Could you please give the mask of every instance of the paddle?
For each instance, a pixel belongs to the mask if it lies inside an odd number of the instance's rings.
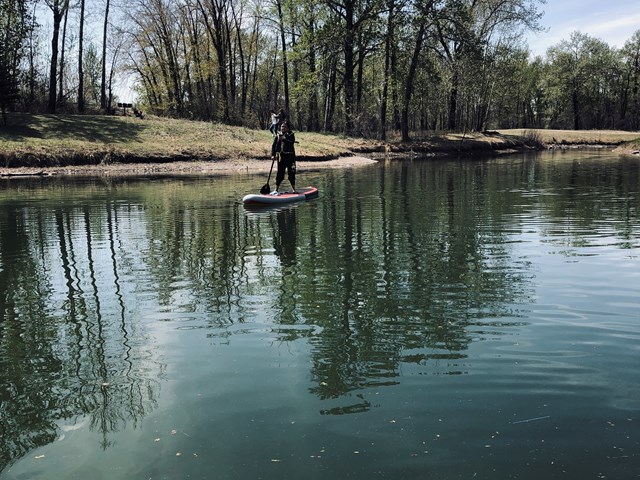
[[[264,195],[269,194],[271,190],[270,188],[269,181],[272,173],[274,162],[275,164],[275,155],[274,157],[271,166],[267,182],[260,190],[260,193]]]

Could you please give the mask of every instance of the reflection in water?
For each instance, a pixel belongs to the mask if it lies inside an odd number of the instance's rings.
[[[139,428],[143,417],[159,407],[161,383],[167,369],[159,325],[167,324],[171,333],[206,329],[206,338],[225,348],[238,336],[250,339],[255,331],[264,332],[273,344],[308,345],[305,392],[323,405],[313,411],[324,419],[348,414],[373,413],[378,406],[367,394],[371,389],[401,391],[408,370],[429,379],[470,377],[479,360],[472,347],[516,334],[531,323],[541,272],[538,250],[564,258],[588,254],[588,248],[636,251],[639,247],[638,163],[618,160],[553,162],[547,157],[517,157],[490,161],[399,161],[358,171],[326,172],[319,180],[321,196],[315,200],[282,209],[248,212],[235,200],[249,183],[203,179],[141,181],[123,180],[9,184],[0,196],[0,414],[0,470],[33,449],[51,442],[60,434],[58,425],[88,422],[92,430],[101,433],[101,449],[111,447],[113,432]],[[164,340],[167,345],[184,348],[177,340]],[[258,410],[262,392],[253,392]],[[561,364],[557,376],[567,375]],[[247,386],[260,379],[250,376]]]
[[[2,418],[1,467],[35,447],[53,441],[58,435],[58,425],[88,414],[91,429],[102,433],[102,448],[110,446],[109,433],[125,428],[128,422],[136,423],[155,405],[160,367],[145,359],[151,346],[139,326],[128,325],[123,294],[120,285],[118,260],[121,256],[113,204],[97,206],[62,207],[53,209],[8,205],[2,211],[1,227],[2,263],[0,307],[2,314],[1,328],[2,402],[0,413]],[[137,350],[133,350],[130,342],[136,342]]]
[[[297,243],[305,240],[297,237],[297,231],[296,208],[289,208],[279,211],[275,216],[276,225],[273,225],[274,233],[274,240],[275,254],[280,260],[286,275],[290,269],[296,265],[296,253]]]
[[[448,374],[464,374],[465,351],[471,338],[467,328],[512,315],[507,306],[526,294],[526,270],[509,267],[509,247],[500,223],[493,221],[490,209],[483,220],[477,213],[496,192],[487,189],[489,178],[471,168],[449,169],[434,176],[412,176],[413,165],[406,163],[393,170],[384,169],[365,192],[354,198],[347,193],[354,191],[357,180],[347,177],[345,184],[340,186],[344,200],[332,214],[325,217],[330,234],[326,236],[328,252],[321,257],[345,259],[330,270],[325,266],[315,274],[327,276],[318,285],[335,289],[330,297],[319,291],[314,298],[327,298],[331,304],[320,310],[331,312],[325,318],[313,320],[325,328],[313,341],[315,347],[313,373],[318,385],[312,390],[322,398],[340,397],[353,390],[398,383],[400,364],[415,363]]]

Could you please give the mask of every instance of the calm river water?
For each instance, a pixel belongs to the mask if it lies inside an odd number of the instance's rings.
[[[395,160],[352,170],[301,172],[299,184],[317,184],[320,198],[279,210],[247,211],[238,200],[246,193],[259,191],[265,177],[154,179],[14,179],[1,181],[0,201],[0,479],[12,479],[302,479],[640,479],[640,160],[590,152],[514,156],[484,161]]]

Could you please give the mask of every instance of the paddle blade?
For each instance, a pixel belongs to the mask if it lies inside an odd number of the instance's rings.
[[[260,193],[264,195],[269,194],[270,192],[270,187],[268,183],[264,185],[263,185],[261,189],[260,188]]]

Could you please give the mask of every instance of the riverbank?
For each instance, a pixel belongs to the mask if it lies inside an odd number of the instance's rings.
[[[271,167],[270,152],[272,137],[268,130],[257,130],[212,123],[151,117],[143,118],[117,116],[8,114],[8,125],[0,127],[0,176],[51,175],[126,175],[263,173]],[[392,139],[386,142],[327,134],[296,132],[299,168],[308,170],[362,166],[393,155],[439,156],[476,155],[490,155],[547,148],[551,145],[606,145],[612,147],[640,136],[627,132],[584,132],[529,130],[505,130],[493,132],[433,135],[408,143]]]

